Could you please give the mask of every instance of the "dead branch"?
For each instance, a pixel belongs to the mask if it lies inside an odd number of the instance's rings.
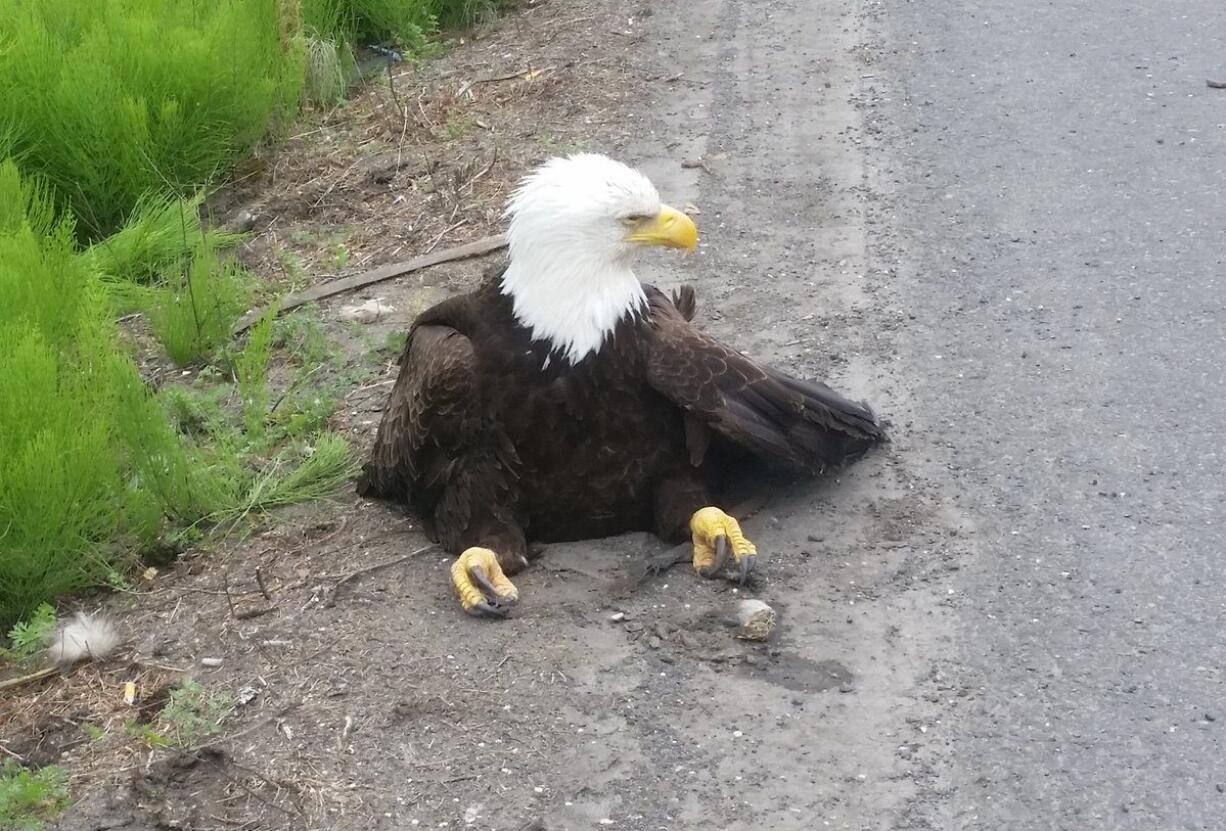
[[[258,586],[265,599],[271,602],[273,601],[273,597],[266,584],[261,567],[255,567],[255,575]]]
[[[534,80],[541,75],[558,68],[552,65],[544,68],[538,69],[528,68],[501,75],[481,78],[466,82],[461,86],[456,95],[456,99],[463,97],[471,88],[480,85],[517,79]]]
[[[22,756],[0,743],[0,753],[4,753],[22,764],[26,764],[26,759]]]
[[[340,589],[349,582],[358,577],[402,563],[438,547],[434,544],[430,544],[405,555],[377,564],[358,569],[345,575],[335,584],[323,605],[327,608],[333,607]]]
[[[483,255],[507,247],[506,235],[496,235],[451,248],[425,254],[409,261],[386,265],[361,274],[332,281],[283,298],[278,305],[276,313],[280,314],[308,303],[384,281],[439,264]],[[234,335],[241,334],[264,315],[265,309],[256,309],[243,316],[235,326]]]
[[[33,673],[23,676],[6,680],[0,683],[0,690],[13,688],[37,681],[55,674],[57,670],[55,667],[48,667]]]
[[[246,620],[256,618],[272,612],[276,610],[276,606],[262,606],[240,611],[234,615],[236,620]]]

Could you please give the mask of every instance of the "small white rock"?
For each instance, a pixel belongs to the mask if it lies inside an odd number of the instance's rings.
[[[367,324],[377,321],[395,309],[378,298],[373,298],[359,305],[342,307],[338,315],[345,321]]]
[[[761,612],[768,611],[772,608],[763,601],[755,599],[745,599],[740,602],[737,610],[738,622],[743,626],[747,624],[753,617]]]

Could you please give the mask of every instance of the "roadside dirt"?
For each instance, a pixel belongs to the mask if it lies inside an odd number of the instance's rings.
[[[463,617],[449,592],[447,556],[429,546],[409,515],[341,493],[335,503],[280,512],[245,540],[222,551],[191,552],[150,584],[106,603],[131,639],[121,657],[45,683],[5,702],[0,744],[39,763],[57,762],[72,771],[75,801],[58,828],[463,828],[857,828],[867,805],[888,805],[903,827],[932,827],[907,802],[935,776],[926,739],[942,680],[924,657],[941,649],[945,628],[940,582],[957,564],[959,523],[894,444],[838,478],[819,483],[757,482],[767,504],[746,526],[767,561],[751,592],[780,610],[780,632],[765,645],[735,639],[725,619],[744,592],[676,568],[629,594],[617,591],[627,571],[665,546],[647,535],[554,546],[516,581],[524,601],[511,619],[495,624]],[[258,233],[242,255],[252,269],[289,289],[494,233],[503,200],[519,174],[546,156],[587,147],[641,164],[671,203],[692,207],[705,242],[697,258],[653,262],[647,277],[665,286],[697,282],[700,322],[744,351],[872,400],[906,436],[907,386],[891,374],[891,333],[899,324],[885,273],[877,271],[865,212],[883,195],[863,166],[863,114],[844,87],[860,87],[858,7],[821,3],[811,28],[787,31],[739,3],[657,7],[635,2],[550,1],[513,16],[418,68],[399,67],[347,106],[317,118],[214,205],[218,218]],[[492,257],[437,268],[328,301],[313,313],[342,350],[352,386],[335,423],[367,447],[394,374],[390,344],[422,307],[473,285]],[[133,727],[161,710],[169,684],[190,676],[232,707],[221,731],[183,752],[148,746]],[[781,91],[755,87],[747,68],[766,62],[813,84]],[[373,298],[393,309],[369,325],[342,322],[338,310]],[[125,681],[137,682],[137,708],[120,701]]]

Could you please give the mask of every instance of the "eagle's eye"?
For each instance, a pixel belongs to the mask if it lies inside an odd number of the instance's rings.
[[[633,214],[623,217],[621,220],[624,225],[630,227],[638,225],[652,218],[646,214]]]

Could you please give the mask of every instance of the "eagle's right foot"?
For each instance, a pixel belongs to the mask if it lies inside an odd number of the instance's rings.
[[[724,572],[729,565],[734,566],[737,577],[742,584],[748,580],[756,563],[757,548],[744,536],[737,521],[725,512],[715,507],[706,507],[695,512],[691,517],[690,526],[692,537],[692,563],[696,572],[702,577],[714,577]]]
[[[451,566],[451,580],[464,610],[472,615],[504,618],[509,610],[518,600],[518,590],[505,575],[498,562],[496,554],[488,548],[472,547],[463,552]]]

